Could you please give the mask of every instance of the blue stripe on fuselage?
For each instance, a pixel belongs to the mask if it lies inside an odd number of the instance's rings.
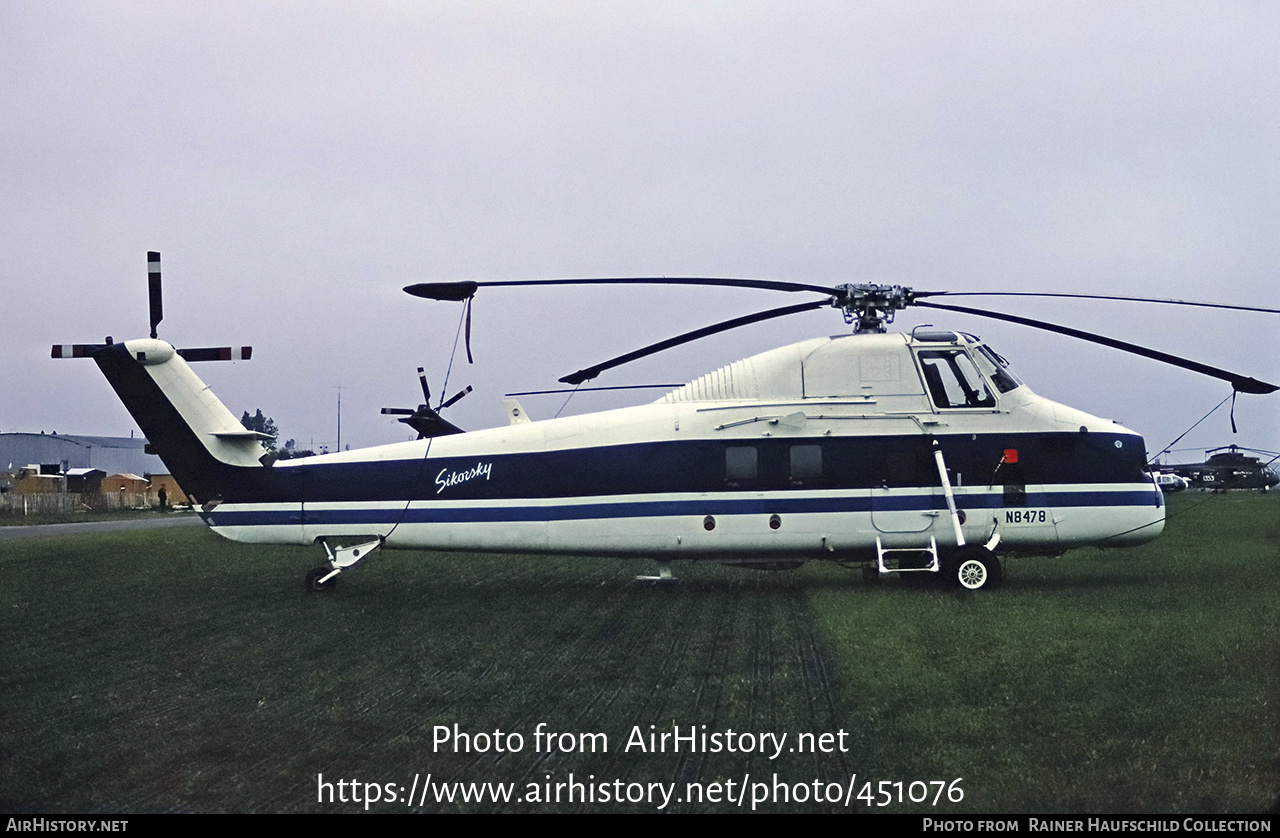
[[[325,504],[355,502],[456,501],[504,501],[701,493],[712,494],[927,487],[937,487],[938,478],[931,447],[933,438],[939,442],[953,481],[962,485],[1068,486],[1086,484],[1133,484],[1147,481],[1142,439],[1132,434],[1057,432],[1027,434],[862,436],[787,439],[679,440],[534,452],[358,462],[293,461],[255,472],[242,486],[228,484],[222,498],[226,503],[284,503]],[[756,448],[756,476],[726,481],[727,448]],[[820,448],[820,472],[797,480],[792,473],[793,447]],[[1017,463],[1006,463],[1005,451],[1018,450]]]
[[[635,500],[611,502],[543,505],[485,506],[384,507],[372,509],[306,509],[304,514],[296,510],[217,510],[206,515],[206,522],[215,527],[289,525],[392,525],[398,523],[498,523],[720,515],[785,514],[887,511],[933,511],[947,508],[941,492],[887,497],[841,497],[709,498],[655,501]],[[1028,493],[1026,507],[1046,508],[1136,506],[1155,506],[1152,491],[1055,491]],[[958,508],[971,510],[1006,508],[999,492],[957,498]]]

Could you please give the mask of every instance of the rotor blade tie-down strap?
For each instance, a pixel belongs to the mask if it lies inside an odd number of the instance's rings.
[[[469,364],[474,364],[471,347],[471,340],[472,304],[474,297],[467,297],[465,307],[465,347]]]
[[[1233,390],[1232,394],[1221,401],[1174,440],[1167,445],[1151,459],[1157,458],[1166,453],[1192,430],[1205,420],[1230,399],[1234,402],[1235,395],[1237,391]]]

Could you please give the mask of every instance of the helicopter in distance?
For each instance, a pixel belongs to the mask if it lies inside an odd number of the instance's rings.
[[[561,382],[574,387],[637,358],[734,328],[829,306],[840,311],[853,333],[805,340],[734,362],[670,391],[652,403],[537,422],[510,405],[508,426],[467,432],[440,417],[422,375],[425,403],[416,410],[386,410],[420,432],[418,440],[276,462],[257,432],[247,430],[190,369],[189,361],[249,359],[250,348],[176,349],[155,334],[162,315],[159,253],[149,252],[151,338],[53,346],[52,357],[92,357],[209,527],[233,541],[322,546],[328,561],[305,575],[308,590],[332,591],[339,577],[379,548],[636,558],[658,562],[658,579],[670,579],[673,560],[701,560],[759,569],[789,569],[813,559],[863,566],[864,575],[943,580],[971,592],[998,586],[1003,574],[999,553],[1052,556],[1083,545],[1128,546],[1152,540],[1164,529],[1165,508],[1138,432],[1039,396],[1015,374],[1009,361],[975,335],[930,326],[889,333],[895,313],[911,305],[1001,319],[1090,341],[1227,381],[1237,393],[1272,393],[1274,384],[1093,333],[1013,315],[939,302],[933,298],[982,295],[871,284],[822,285],[759,279],[695,278],[566,279],[423,283],[404,288],[411,296],[469,304],[481,288],[520,285],[693,285],[749,288],[801,295],[806,301],[725,320],[564,375]],[[1063,296],[1223,308],[1277,314],[1276,310],[1170,300],[1028,293],[1015,296]]]
[[[1206,461],[1195,464],[1173,464],[1165,466],[1164,470],[1185,479],[1191,488],[1219,491],[1234,489],[1250,489],[1266,491],[1280,483],[1280,474],[1272,465],[1280,455],[1278,453],[1232,445],[1206,450]],[[1269,459],[1265,464],[1260,457],[1247,456],[1244,452],[1260,454]]]

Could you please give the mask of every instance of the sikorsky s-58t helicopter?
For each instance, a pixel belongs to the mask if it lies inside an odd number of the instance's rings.
[[[1225,380],[1239,393],[1273,393],[1276,385],[1098,335],[1023,317],[928,301],[956,294],[882,285],[827,286],[764,280],[703,278],[572,279],[419,284],[404,289],[415,296],[469,303],[480,288],[505,285],[640,284],[735,286],[808,295],[808,301],[728,320],[620,356],[561,378],[574,387],[628,361],[731,328],[825,307],[840,309],[853,334],[810,339],[736,362],[670,391],[651,404],[535,422],[515,408],[506,427],[464,433],[426,403],[404,420],[424,434],[420,440],[278,462],[194,374],[188,361],[249,358],[249,348],[178,350],[155,336],[161,310],[159,253],[151,252],[151,338],[53,347],[53,357],[93,357],[150,442],[213,530],[239,542],[322,545],[329,561],[306,575],[309,590],[332,590],[339,576],[380,547],[504,553],[567,554],[654,559],[664,580],[674,559],[710,560],[763,569],[785,569],[819,558],[863,565],[865,574],[930,574],[969,590],[994,587],[1003,575],[996,548],[1015,554],[1054,555],[1079,545],[1133,545],[1155,538],[1164,526],[1164,501],[1147,466],[1144,440],[1132,430],[1038,396],[1016,376],[1003,357],[974,335],[922,326],[904,334],[885,331],[897,311],[909,305],[983,315],[1077,337]],[[1145,301],[1280,313],[1274,310],[1166,300]]]

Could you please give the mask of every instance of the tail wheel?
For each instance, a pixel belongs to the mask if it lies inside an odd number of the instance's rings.
[[[1002,568],[999,560],[993,552],[977,545],[968,545],[956,551],[947,561],[946,570],[948,578],[962,589],[971,591],[990,590],[999,586],[1002,581]]]
[[[324,593],[331,592],[336,589],[339,577],[336,576],[326,581],[320,582],[323,578],[331,573],[333,569],[329,567],[318,567],[309,571],[304,578],[304,586],[308,592]]]

